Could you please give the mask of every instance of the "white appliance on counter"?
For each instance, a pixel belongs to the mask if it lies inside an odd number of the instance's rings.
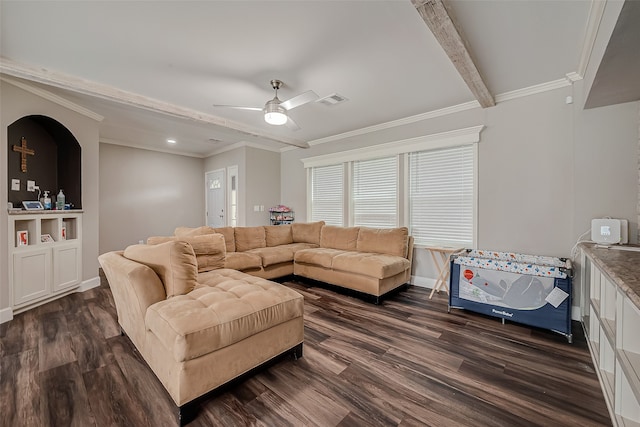
[[[603,218],[601,219],[592,219],[591,226],[591,240],[598,244],[628,244],[628,221],[625,219],[619,219]]]

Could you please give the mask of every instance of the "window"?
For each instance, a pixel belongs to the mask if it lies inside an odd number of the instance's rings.
[[[435,244],[465,247],[473,247],[474,241],[474,145],[410,153],[409,158],[409,222],[410,232],[417,244]]]
[[[396,227],[398,223],[398,190],[398,160],[397,156],[353,162],[352,195],[352,212],[353,224],[357,226],[364,226],[386,228]]]
[[[483,125],[466,128],[301,159],[308,172],[308,220],[313,221],[325,220],[327,224],[343,226],[353,225],[357,226],[386,227],[407,226],[417,245],[432,245],[474,248],[476,244],[477,196],[477,145]]]
[[[319,221],[324,220],[327,225],[343,226],[344,198],[344,167],[342,164],[332,165],[312,168],[311,175],[311,221]]]

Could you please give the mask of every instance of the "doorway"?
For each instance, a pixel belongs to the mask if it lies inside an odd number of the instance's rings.
[[[213,170],[215,171],[206,172],[205,176],[206,194],[206,222],[208,226],[215,228],[220,228],[226,226],[225,203],[226,198],[225,189],[225,169]]]

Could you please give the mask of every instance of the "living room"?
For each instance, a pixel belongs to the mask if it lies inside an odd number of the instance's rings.
[[[482,108],[468,100],[400,119],[381,122],[310,140],[309,148],[240,141],[218,149],[211,145],[197,153],[164,145],[153,149],[135,141],[138,130],[122,126],[131,132],[120,139],[104,136],[106,107],[98,115],[73,88],[56,85],[55,69],[40,74],[31,67],[47,68],[45,63],[23,64],[8,54],[13,42],[3,33],[0,119],[3,130],[24,116],[39,115],[53,118],[69,129],[82,146],[82,289],[89,289],[98,285],[98,255],[114,250],[121,250],[150,236],[171,235],[177,226],[200,226],[206,221],[205,173],[237,166],[239,191],[237,224],[243,226],[268,225],[268,208],[281,203],[294,209],[297,222],[312,220],[307,181],[309,171],[304,162],[341,159],[347,153],[406,145],[421,139],[437,141],[453,137],[451,133],[477,127],[476,211],[472,247],[569,258],[573,245],[590,226],[591,219],[607,217],[628,219],[630,243],[638,243],[638,150],[640,126],[640,103],[636,100],[612,103],[595,108],[585,108],[606,49],[624,3],[608,1],[603,9],[588,49],[583,46],[588,37],[579,34],[580,44],[573,52],[575,69],[567,69],[549,81],[495,95],[496,106]],[[9,247],[0,247],[0,323],[10,322],[13,316],[9,276]],[[418,246],[414,252],[411,284],[432,287],[437,275],[428,252]],[[2,161],[0,195],[9,200],[10,186],[7,163]],[[574,285],[573,319],[580,319],[580,288]],[[180,120],[161,112],[160,116],[177,128],[186,127],[184,117]],[[3,131],[1,144],[6,154],[16,142]],[[120,115],[146,115],[123,102]],[[2,23],[12,20],[11,9],[3,2]],[[6,226],[0,228],[0,240],[13,241]],[[393,80],[376,83],[393,92]],[[233,103],[234,99],[211,99],[206,102]],[[2,210],[1,221],[8,225],[10,215]],[[375,82],[369,82],[371,91],[378,90]],[[565,76],[574,71],[580,78]],[[196,123],[195,127],[206,127],[206,123]]]

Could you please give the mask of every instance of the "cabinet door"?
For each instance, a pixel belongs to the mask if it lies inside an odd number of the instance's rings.
[[[34,250],[24,251],[13,254],[13,276],[14,298],[14,304],[18,305],[39,299],[50,294],[51,290],[51,250],[47,248]]]
[[[68,246],[57,247],[53,249],[53,292],[61,291],[80,282],[81,274],[81,264],[80,260],[81,252],[78,245],[74,245]]]

